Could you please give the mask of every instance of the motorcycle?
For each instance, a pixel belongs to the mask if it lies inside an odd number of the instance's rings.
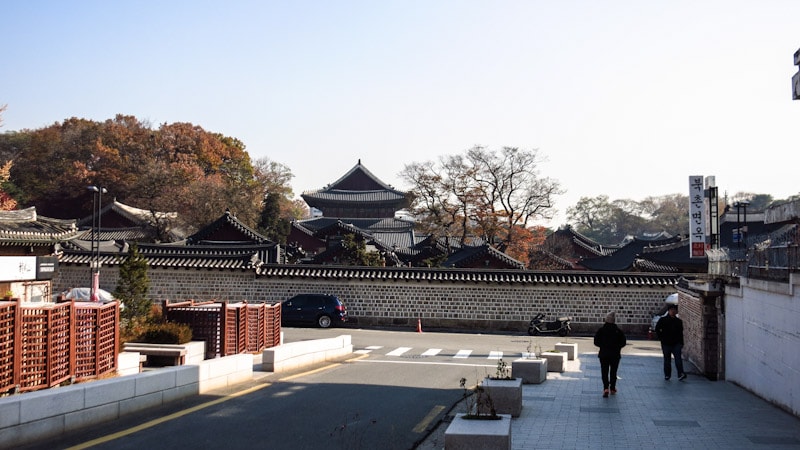
[[[557,334],[562,337],[567,335],[571,330],[571,317],[560,317],[556,320],[544,322],[544,314],[540,313],[531,319],[528,329],[528,334],[532,336],[543,334]]]

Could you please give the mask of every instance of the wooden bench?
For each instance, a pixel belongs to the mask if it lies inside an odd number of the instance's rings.
[[[141,355],[147,357],[153,356],[167,360],[171,359],[173,363],[172,366],[184,365],[186,356],[186,347],[181,345],[161,344],[131,343],[125,343],[123,349],[127,352],[137,352]]]

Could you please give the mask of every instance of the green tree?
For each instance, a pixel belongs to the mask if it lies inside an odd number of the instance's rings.
[[[281,217],[281,203],[277,194],[268,193],[264,202],[257,229],[259,232],[271,240],[282,244],[286,244],[286,240],[290,232],[291,224],[287,219]]]
[[[673,236],[685,235],[688,231],[689,201],[687,196],[679,194],[656,197],[649,197],[639,202],[627,199],[610,201],[604,194],[593,198],[584,197],[574,206],[567,209],[567,219],[576,231],[598,242],[608,245],[620,244],[627,236],[642,237],[663,232]]]
[[[141,320],[146,319],[150,312],[153,303],[146,297],[149,289],[149,279],[147,273],[148,266],[147,262],[138,250],[138,246],[134,243],[129,246],[128,254],[124,261],[119,265],[119,279],[118,284],[114,292],[115,297],[123,302],[124,308],[121,312],[122,318],[131,321]]]
[[[341,261],[346,264],[350,265],[365,266],[379,266],[383,265],[383,257],[377,252],[367,252],[365,240],[361,237],[353,233],[348,233],[343,236],[342,243]]]

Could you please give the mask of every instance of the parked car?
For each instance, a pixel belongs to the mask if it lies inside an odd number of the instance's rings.
[[[299,294],[282,302],[281,313],[281,317],[282,325],[287,324],[304,324],[315,325],[321,328],[328,328],[335,324],[339,325],[347,322],[347,312],[344,303],[337,297],[333,295],[313,294]]]
[[[664,304],[657,314],[655,314],[652,318],[650,330],[649,330],[652,336],[655,336],[655,331],[657,324],[660,319],[668,314],[669,306],[678,304],[678,293],[673,293],[666,297],[664,301]]]

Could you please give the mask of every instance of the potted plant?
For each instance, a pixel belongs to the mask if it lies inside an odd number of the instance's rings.
[[[521,378],[523,384],[540,384],[546,380],[547,368],[547,360],[541,357],[537,358],[537,354],[541,355],[541,348],[537,346],[536,351],[533,351],[533,341],[527,347],[527,352],[523,353],[523,357],[512,362],[511,372],[513,377]]]
[[[543,358],[547,359],[547,372],[564,372],[566,363],[568,356],[567,352],[560,352],[555,349],[550,350],[542,353]]]
[[[479,383],[473,388],[466,388],[466,378],[461,378],[460,382],[466,407],[466,413],[458,413],[445,431],[445,448],[450,450],[457,449],[511,449],[511,414],[498,414],[489,390]]]
[[[498,360],[494,376],[487,376],[482,382],[481,387],[485,390],[487,395],[491,400],[492,405],[496,412],[502,414],[509,414],[516,418],[520,415],[522,407],[522,379],[511,376],[511,367],[502,358]]]

